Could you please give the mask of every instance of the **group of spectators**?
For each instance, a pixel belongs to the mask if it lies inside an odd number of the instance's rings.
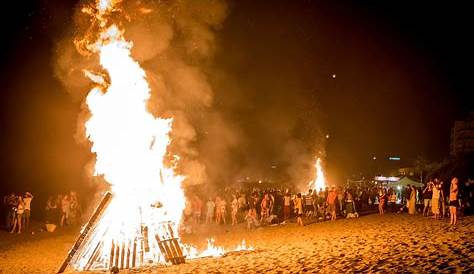
[[[196,194],[192,194],[188,199],[184,213],[184,227],[191,229],[192,225],[201,224],[228,224],[235,225],[242,222],[246,222],[249,229],[255,228],[262,225],[285,223],[291,218],[296,218],[296,222],[301,226],[306,222],[311,222],[327,220],[335,220],[338,216],[348,218],[358,217],[358,210],[366,210],[374,207],[376,203],[376,191],[371,189],[326,187],[325,189],[311,189],[306,193],[291,192],[289,189],[283,190],[279,188],[265,189],[225,189],[213,197],[204,198]]]
[[[31,203],[34,197],[30,192],[26,192],[22,194],[11,193],[3,197],[3,203],[7,210],[6,218],[5,222],[6,228],[10,233],[16,233],[20,234],[23,231],[28,231],[30,225],[31,207]]]
[[[297,193],[277,188],[264,190],[256,188],[246,190],[242,189],[238,190],[226,188],[217,195],[205,198],[193,193],[186,206],[184,216],[185,227],[203,223],[208,224],[228,224],[235,225],[239,223],[246,222],[249,229],[263,225],[285,223],[291,218],[295,218],[298,225],[303,225],[307,222],[311,222],[327,220],[334,220],[339,217],[346,218],[357,218],[359,213],[377,209],[382,216],[388,210],[394,213],[402,213],[415,214],[422,211],[424,216],[428,216],[431,210],[434,219],[449,215],[451,219],[451,224],[455,225],[457,221],[457,210],[460,206],[458,179],[453,177],[449,190],[449,195],[445,195],[442,187],[443,183],[437,179],[428,182],[424,189],[409,185],[403,189],[377,186],[367,187],[350,187],[344,188],[328,187],[317,190],[310,189],[305,193]],[[444,210],[449,206],[449,213]]]
[[[59,194],[55,196],[50,196],[46,202],[45,213],[45,220],[46,224],[53,224],[61,226],[74,225],[80,224],[82,212],[78,197],[76,192],[72,191],[67,194]]]
[[[435,179],[432,181],[430,180],[425,187],[422,192],[422,196],[424,204],[423,211],[423,216],[430,217],[430,210],[433,215],[432,217],[436,219],[440,219],[450,215],[450,224],[455,225],[457,222],[457,210],[461,205],[461,204],[458,198],[459,193],[458,178],[453,178],[450,185],[449,190],[449,195],[445,195],[442,181]],[[446,205],[450,206],[449,207],[449,214],[446,210]]]
[[[48,225],[58,226],[77,225],[81,223],[82,212],[77,193],[73,191],[69,192],[70,193],[50,196],[46,202],[44,218],[44,222],[48,229]],[[34,197],[29,191],[22,194],[11,193],[3,197],[3,204],[6,210],[5,228],[11,233],[20,233],[31,230],[30,229],[31,204]]]
[[[430,180],[428,182],[424,188],[418,188],[413,185],[408,185],[401,193],[401,199],[398,199],[397,192],[392,189],[379,188],[378,202],[379,214],[383,215],[387,207],[392,208],[392,212],[396,212],[400,213],[407,209],[408,214],[414,215],[418,212],[417,208],[421,210],[421,208],[416,205],[422,205],[422,210],[423,216],[431,216],[430,211],[433,215],[433,218],[438,219],[445,217],[450,216],[450,223],[454,226],[457,222],[457,210],[461,205],[461,201],[459,195],[460,191],[458,178],[454,177],[451,181],[449,188],[449,195],[445,195],[445,189],[443,186],[443,182],[438,179]],[[446,210],[446,204],[449,208],[449,214]]]

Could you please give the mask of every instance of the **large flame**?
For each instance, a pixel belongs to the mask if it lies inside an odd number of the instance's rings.
[[[90,119],[85,123],[87,137],[92,143],[92,152],[96,154],[95,175],[102,176],[110,185],[113,196],[107,207],[70,262],[76,270],[101,270],[111,269],[120,254],[122,262],[126,253],[133,249],[140,257],[132,260],[134,268],[157,263],[165,263],[166,259],[161,250],[159,235],[163,235],[167,238],[177,238],[171,231],[177,232],[185,204],[185,198],[181,185],[183,177],[174,174],[173,169],[163,164],[170,138],[172,120],[156,118],[146,108],[150,95],[150,91],[145,72],[131,56],[132,43],[125,40],[122,32],[117,25],[109,22],[109,14],[117,10],[115,5],[122,0],[96,0],[96,6],[83,8],[83,12],[93,16],[93,21],[101,31],[97,36],[88,34],[86,38],[76,42],[79,50],[85,50],[99,55],[100,64],[106,73],[84,71],[86,76],[96,85],[88,94],[86,102],[91,114]],[[195,247],[179,243],[188,258],[197,258],[205,256],[222,256],[226,251],[214,245],[211,238],[205,251],[199,253]],[[236,250],[249,250],[244,241]],[[89,41],[90,36],[97,37],[95,41]]]
[[[181,185],[183,178],[174,174],[172,168],[164,166],[163,161],[170,140],[169,136],[172,120],[156,118],[147,111],[147,102],[150,97],[150,89],[146,79],[146,73],[131,56],[132,44],[124,39],[123,34],[116,25],[107,23],[106,14],[114,9],[113,5],[119,1],[97,0],[95,16],[102,30],[96,41],[87,48],[99,55],[102,68],[106,71],[109,79],[107,84],[102,76],[87,71],[86,74],[97,86],[90,91],[86,101],[91,114],[90,118],[86,123],[86,134],[92,144],[92,152],[96,154],[95,175],[104,177],[111,187],[113,198],[94,230],[87,240],[83,249],[79,251],[73,266],[78,270],[84,270],[98,246],[102,251],[95,260],[97,263],[86,268],[99,269],[107,269],[112,245],[129,246],[138,239],[143,239],[143,228],[147,229],[146,233],[151,236],[158,234],[164,221],[171,221],[175,232],[180,221],[185,204],[184,194]],[[145,257],[140,263],[164,261],[156,242],[150,240],[147,244],[151,246],[148,252],[141,250]]]
[[[319,191],[320,189],[324,189],[326,186],[326,181],[321,163],[321,159],[319,158],[318,158],[317,159],[314,166],[316,171],[316,175],[314,180],[310,181],[307,188]]]

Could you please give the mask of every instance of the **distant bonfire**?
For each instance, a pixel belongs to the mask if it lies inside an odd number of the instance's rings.
[[[314,189],[318,190],[322,188],[323,190],[326,186],[326,181],[323,170],[321,164],[321,159],[319,158],[318,157],[314,166],[316,171],[316,175],[314,179],[315,180],[310,181],[308,185],[308,189]]]

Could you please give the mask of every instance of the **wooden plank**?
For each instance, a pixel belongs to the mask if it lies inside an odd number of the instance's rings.
[[[111,251],[110,249],[109,267],[107,268],[111,269],[113,267],[115,252],[115,243],[112,239]]]
[[[99,218],[103,211],[111,200],[112,196],[111,192],[106,192],[104,196],[92,215],[91,216],[79,235],[75,242],[73,246],[69,251],[68,254],[58,270],[57,273],[63,273],[69,264],[71,260],[81,245],[91,229]]]
[[[122,241],[121,252],[120,267],[120,269],[124,269],[124,265],[125,253],[125,243],[126,242]]]
[[[177,239],[177,238],[174,237],[174,233],[172,227],[170,223],[168,223],[168,229],[170,233],[172,241],[173,244],[178,254],[179,259],[179,263],[185,263],[184,257],[182,251],[182,250]]]
[[[166,262],[169,262],[170,260],[167,254],[165,249],[164,248],[162,241],[161,242],[160,238],[158,234],[155,234],[155,238],[157,242],[159,248],[161,252],[164,257]]]
[[[127,244],[127,250],[126,261],[125,268],[128,269],[129,269],[130,265],[130,255],[131,257],[130,249],[131,241],[129,240]]]
[[[132,255],[133,253],[132,260],[132,268],[135,268],[136,264],[137,247],[137,239],[135,238],[133,242],[133,248]]]

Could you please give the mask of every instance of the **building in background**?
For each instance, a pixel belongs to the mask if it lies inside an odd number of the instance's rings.
[[[451,131],[450,154],[453,156],[457,156],[469,153],[474,153],[474,112],[471,112],[467,120],[461,121],[455,121],[454,125]]]

